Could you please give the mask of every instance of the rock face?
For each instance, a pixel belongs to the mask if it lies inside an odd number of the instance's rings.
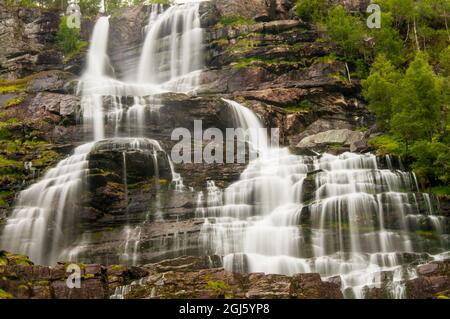
[[[351,135],[356,139],[359,134],[356,128],[370,128],[374,122],[359,94],[360,88],[358,81],[348,82],[345,64],[333,58],[330,54],[339,50],[329,41],[315,41],[321,37],[319,32],[294,16],[279,14],[282,7],[286,13],[293,8],[293,1],[239,1],[239,4],[233,2],[216,0],[209,3],[209,10],[215,11],[219,16],[218,21],[223,18],[240,16],[245,12],[244,17],[253,21],[225,25],[219,22],[207,28],[205,33],[207,65],[209,69],[202,72],[200,94],[226,94],[255,111],[263,117],[265,124],[276,124],[281,130],[282,144],[295,146],[308,136],[332,130],[346,129],[352,131]],[[342,148],[340,152],[351,149],[357,151],[365,150],[367,146],[361,137]],[[260,19],[254,17],[262,17],[262,12],[269,12],[273,2],[277,13]],[[364,5],[354,1],[345,5]],[[343,140],[340,138],[328,136],[332,145],[332,139]],[[239,9],[243,6],[252,6],[249,10]],[[329,132],[330,135],[342,132]]]
[[[414,299],[421,299],[444,298],[448,299],[450,296],[450,260],[440,262],[432,262],[432,263],[419,266],[417,270],[418,278],[406,282],[406,290],[407,298]]]
[[[299,142],[296,146],[296,148],[303,149],[313,149],[317,151],[328,145],[336,145],[340,147],[344,146],[351,147],[356,147],[355,145],[363,140],[364,134],[360,132],[357,132],[346,129],[341,129],[339,130],[330,130],[306,137]]]
[[[124,266],[118,265],[106,267],[96,264],[79,265],[81,274],[81,284],[79,288],[69,288],[67,281],[72,272],[67,269],[69,264],[59,263],[53,267],[47,267],[35,265],[25,256],[11,254],[0,250],[0,291],[3,298],[34,299],[105,299],[109,297],[117,284],[125,284],[147,275],[147,270],[134,267],[129,268]]]
[[[217,268],[221,262],[219,256],[187,257],[181,257],[139,267],[128,267],[121,265],[111,265],[107,267],[97,264],[79,265],[81,272],[81,282],[80,288],[69,288],[67,281],[71,273],[68,269],[69,263],[59,263],[54,267],[35,266],[27,257],[0,251],[0,286],[1,296],[9,298],[30,299],[103,299],[111,297],[138,298],[241,298],[284,299],[288,298],[307,299],[342,299],[342,294],[337,284],[329,282],[323,282],[318,274],[298,274],[291,277],[279,275],[249,274],[239,274],[227,272],[221,268]],[[120,295],[124,290],[123,285],[129,285],[126,294]]]
[[[309,299],[338,299],[343,297],[338,285],[328,282],[323,282],[318,274],[299,274],[291,277],[279,275],[267,275],[259,273],[247,274],[242,274],[226,272],[221,268],[216,268],[220,263],[220,259],[216,256],[210,257],[182,257],[147,266],[144,267],[149,271],[149,275],[141,282],[132,284],[128,293],[123,296],[127,298],[189,298],[202,299],[206,298],[271,299],[284,299],[288,298]]]
[[[20,7],[16,8],[6,8],[0,4],[0,42],[9,44],[2,48],[0,55],[0,77],[8,79],[16,79],[33,73],[52,68],[63,68],[63,57],[61,52],[55,47],[55,39],[60,19],[59,13],[55,11],[42,11],[38,9],[32,9]]]

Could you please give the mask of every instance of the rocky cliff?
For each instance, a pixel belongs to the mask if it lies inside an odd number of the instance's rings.
[[[178,297],[299,298],[342,298],[337,284],[323,282],[317,274],[299,275],[292,277],[255,274],[234,274],[226,272],[215,263],[209,264],[198,256],[164,262],[160,261],[182,255],[199,255],[198,242],[202,220],[197,218],[195,210],[197,198],[194,192],[178,193],[169,184],[171,173],[165,154],[158,154],[160,169],[157,175],[147,153],[135,150],[100,149],[90,153],[89,187],[85,187],[77,218],[77,232],[85,234],[77,243],[81,248],[77,257],[92,264],[85,266],[83,276],[83,289],[74,295],[64,287],[64,263],[51,268],[35,266],[28,260],[3,253],[0,265],[3,277],[0,286],[8,295],[21,298],[105,298],[114,293],[116,287],[146,277],[141,283],[132,285],[125,297],[154,298]],[[262,118],[266,127],[280,127],[282,143],[299,154],[327,151],[333,153],[348,151],[360,152],[368,150],[367,139],[377,131],[360,93],[360,84],[357,78],[349,79],[345,64],[339,60],[339,51],[322,31],[296,18],[291,0],[214,0],[202,4],[201,11],[206,63],[197,95],[165,94],[157,97],[161,108],[145,125],[145,133],[160,142],[164,150],[169,151],[175,142],[169,138],[174,127],[184,127],[193,131],[193,120],[202,120],[204,127],[230,128],[230,113],[222,98],[232,98],[253,110]],[[76,93],[77,79],[85,61],[83,51],[66,64],[55,38],[60,15],[56,12],[33,9],[8,9],[0,7],[0,40],[11,44],[0,52],[0,207],[0,225],[11,211],[16,194],[41,176],[47,170],[89,137],[91,133],[79,122],[80,100]],[[148,18],[148,7],[137,5],[111,17],[111,40],[108,48],[112,66],[117,76],[125,76],[136,68],[135,57],[139,54],[143,36],[142,30]],[[207,181],[213,178],[218,186],[225,187],[237,179],[245,165],[204,164],[175,165],[175,169],[184,179],[185,186],[203,190]],[[440,264],[438,271],[439,285],[433,285],[436,275],[427,275],[409,283],[410,296],[432,297],[449,288]],[[139,231],[139,244],[143,252],[136,262],[140,264],[159,263],[137,268],[113,265],[124,262],[123,255],[128,253],[123,243],[133,236],[133,231]],[[344,1],[351,10],[362,10],[362,1]],[[93,24],[85,20],[83,34],[89,34]],[[130,97],[122,97],[123,105],[131,106],[133,102]],[[425,295],[420,295],[418,291],[424,284],[429,287]],[[129,231],[123,231],[125,224],[131,225]],[[241,17],[238,23],[228,18]],[[124,178],[124,158],[127,166]]]

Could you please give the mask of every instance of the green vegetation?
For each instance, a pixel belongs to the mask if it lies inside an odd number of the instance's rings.
[[[11,294],[6,292],[2,289],[0,289],[0,299],[12,299],[15,297]]]
[[[317,21],[323,19],[325,16],[327,11],[328,1],[326,0],[297,0],[296,7],[297,15],[301,18],[306,21]]]
[[[65,55],[69,55],[80,50],[83,46],[87,45],[80,40],[80,28],[70,28],[67,24],[67,17],[63,17],[60,22],[58,31],[57,36],[57,40],[59,45],[63,51]]]
[[[402,156],[406,164],[414,170],[421,185],[426,188],[447,193],[450,182],[450,40],[449,22],[450,2],[446,0],[374,0],[381,8],[381,28],[370,29],[366,25],[367,14],[363,12],[349,12],[343,6],[331,4],[327,1],[315,0],[311,1],[297,0],[297,13],[303,20],[311,22],[316,28],[323,31],[321,38],[332,40],[339,50],[337,55],[332,57],[331,61],[340,60],[346,64],[346,80],[340,72],[334,77],[352,82],[352,77],[362,81],[363,95],[368,102],[368,108],[376,117],[377,126],[382,133],[369,141],[369,146],[375,149],[378,154],[392,154]]]

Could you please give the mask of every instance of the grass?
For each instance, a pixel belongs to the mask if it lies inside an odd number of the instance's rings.
[[[291,65],[298,66],[300,62],[296,61],[289,61],[278,59],[267,59],[259,57],[253,57],[249,58],[241,58],[234,66],[234,68],[239,69],[256,66],[262,66],[281,65]]]
[[[64,62],[68,62],[78,55],[88,46],[88,42],[86,41],[78,41],[76,48],[71,52],[64,56]]]
[[[28,76],[23,78],[14,80],[8,80],[0,79],[0,94],[22,92],[26,90],[28,83],[32,78],[32,76]]]
[[[0,299],[12,299],[15,297],[11,294],[6,292],[2,289],[0,289]]]
[[[21,103],[25,100],[25,97],[23,96],[19,96],[14,98],[13,98],[7,101],[3,106],[5,108],[11,107],[17,105]]]
[[[313,109],[314,105],[311,101],[307,100],[304,100],[299,103],[300,104],[293,105],[289,105],[283,109],[290,113],[303,113],[311,111]]]
[[[434,194],[439,197],[448,196],[450,196],[450,185],[446,185],[444,186],[437,186],[430,188],[430,192]]]

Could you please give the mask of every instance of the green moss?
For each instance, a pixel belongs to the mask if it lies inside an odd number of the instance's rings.
[[[450,185],[446,185],[444,186],[438,186],[430,188],[429,191],[434,194],[438,196],[439,197],[450,196]]]
[[[15,297],[11,294],[6,292],[2,289],[0,287],[0,299],[12,299]]]
[[[170,1],[168,0],[149,0],[149,3],[152,4],[161,4],[166,5],[170,4]]]
[[[9,159],[8,159],[2,155],[0,155],[0,168],[10,167],[15,168],[23,167],[22,166],[22,162],[17,161]]]
[[[112,270],[117,271],[123,271],[127,268],[123,265],[112,265],[111,268]]]
[[[307,99],[302,101],[298,104],[290,105],[284,108],[287,112],[294,113],[305,113],[311,111],[314,107],[314,103]]]
[[[18,96],[20,97],[16,97],[9,100],[3,105],[6,108],[11,107],[17,105],[21,103],[25,100],[25,97],[23,96]]]
[[[419,236],[429,239],[438,239],[439,237],[435,232],[431,231],[422,230],[418,230],[414,232]]]
[[[8,199],[11,199],[13,197],[14,193],[12,191],[8,190],[9,191],[0,191],[0,206],[6,206],[7,204]],[[0,265],[2,264],[0,258]]]
[[[28,257],[28,256],[16,254],[11,254],[13,255],[7,256],[7,257],[9,264],[16,265],[20,265],[29,266],[33,265],[33,263]]]
[[[28,82],[32,77],[28,76],[21,79],[13,80],[10,81],[6,80],[0,80],[0,94],[12,93],[21,92],[25,91],[25,90],[27,86]]]
[[[74,50],[68,53],[64,56],[64,62],[66,63],[70,61],[74,58],[82,53],[88,46],[88,42],[84,41],[78,41]]]
[[[259,57],[252,57],[250,58],[241,58],[237,63],[232,66],[237,69],[247,68],[249,67],[264,66],[266,67],[282,65],[289,65],[298,68],[302,65],[297,61],[291,61],[283,59],[267,59]]]

